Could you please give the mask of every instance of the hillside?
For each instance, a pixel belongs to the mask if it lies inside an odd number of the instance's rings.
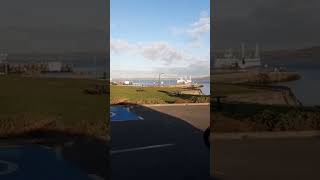
[[[282,50],[268,51],[264,51],[261,55],[265,58],[280,58],[284,59],[293,58],[308,58],[312,59],[316,58],[320,58],[320,46],[317,46],[313,47],[301,49],[291,50]]]

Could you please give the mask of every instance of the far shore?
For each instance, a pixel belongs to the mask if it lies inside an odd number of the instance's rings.
[[[292,81],[300,79],[300,75],[298,73],[294,72],[269,72],[249,71],[244,71],[242,72],[233,72],[221,73],[213,74],[211,77],[211,82],[216,83],[231,83],[235,84],[240,83],[272,83],[285,82]]]

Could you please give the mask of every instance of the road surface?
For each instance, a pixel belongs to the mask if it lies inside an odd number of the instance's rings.
[[[131,110],[145,120],[115,122],[111,122],[111,179],[116,180],[138,179],[141,180],[173,179],[177,180],[182,179],[189,180],[202,180],[209,179],[209,150],[204,144],[202,137],[202,129],[209,126],[209,114],[210,109],[208,105],[203,106],[173,106],[147,107],[137,106]]]
[[[268,180],[282,180],[286,179],[293,180],[320,180],[320,138],[291,138],[289,139],[268,139],[234,140],[215,140],[211,146],[213,147],[214,159],[214,172],[218,179],[227,180],[247,180],[251,179]]]

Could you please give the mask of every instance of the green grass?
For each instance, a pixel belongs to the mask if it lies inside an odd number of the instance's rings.
[[[107,101],[105,97],[100,95],[89,95],[84,93],[83,90],[91,87],[97,84],[103,84],[103,81],[91,80],[67,79],[54,79],[32,78],[12,76],[6,77],[0,75],[0,135],[7,135],[11,133],[21,133],[23,132],[41,128],[50,128],[68,131],[73,131],[81,133],[88,133],[99,136],[105,134],[107,130],[107,122],[106,113]]]
[[[182,90],[181,88],[165,87],[142,87],[144,88],[139,87],[119,86],[111,85],[110,88],[110,98],[111,104],[114,104],[124,102],[142,104],[153,104],[172,103],[195,102],[209,102],[209,98],[208,96],[194,95],[186,95],[174,96],[167,93],[165,92],[177,91]],[[139,91],[139,90],[143,90],[144,91]]]

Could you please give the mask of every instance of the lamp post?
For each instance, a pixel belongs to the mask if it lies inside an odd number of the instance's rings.
[[[161,80],[161,75],[165,74],[163,73],[159,73],[159,77],[158,82],[159,88],[161,85],[161,83],[160,78]]]

